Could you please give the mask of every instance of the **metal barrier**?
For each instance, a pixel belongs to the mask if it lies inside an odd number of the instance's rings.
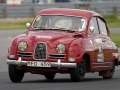
[[[81,9],[92,10],[97,12],[103,15],[104,13],[104,15],[109,14],[115,14],[120,15],[120,1],[115,1],[117,2],[108,1],[110,2],[93,2],[89,3],[91,2],[87,3],[59,3],[43,4],[28,4],[14,5],[0,4],[0,15],[1,19],[2,17],[6,18],[15,17],[34,17],[37,13],[38,12],[43,9],[50,8],[66,8]]]

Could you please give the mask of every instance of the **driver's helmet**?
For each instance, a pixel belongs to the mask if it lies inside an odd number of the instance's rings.
[[[78,20],[72,20],[72,25],[71,29],[79,30],[80,28],[80,21]]]

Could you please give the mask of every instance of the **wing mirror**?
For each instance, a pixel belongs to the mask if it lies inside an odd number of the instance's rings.
[[[27,30],[30,26],[30,23],[26,23]]]
[[[91,27],[89,28],[91,33],[95,32],[94,31],[94,27],[93,26],[89,26]]]

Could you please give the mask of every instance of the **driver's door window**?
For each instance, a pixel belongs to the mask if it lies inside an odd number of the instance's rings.
[[[89,26],[89,33],[98,34],[99,34],[98,27],[96,19],[96,17],[92,17],[94,18],[91,18]],[[91,26],[93,29],[93,31],[90,30]]]

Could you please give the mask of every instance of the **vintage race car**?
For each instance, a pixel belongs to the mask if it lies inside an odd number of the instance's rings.
[[[105,79],[110,79],[113,77],[115,70],[115,66],[119,66],[119,62],[118,57],[119,59],[118,49],[116,45],[111,40],[109,36],[110,36],[110,32],[106,22],[101,15],[93,11],[85,10],[72,9],[60,8],[53,8],[49,9],[45,9],[39,12],[38,12],[33,21],[32,24],[28,23],[26,25],[28,29],[29,30],[22,34],[15,37],[10,44],[9,48],[8,49],[7,61],[10,80],[13,82],[20,82],[23,78],[23,77],[26,72],[30,72],[32,74],[39,74],[44,75],[46,79],[54,79],[56,73],[69,73],[72,81],[76,82],[81,81],[84,79],[85,73],[90,72],[99,72],[99,76],[101,76]]]

